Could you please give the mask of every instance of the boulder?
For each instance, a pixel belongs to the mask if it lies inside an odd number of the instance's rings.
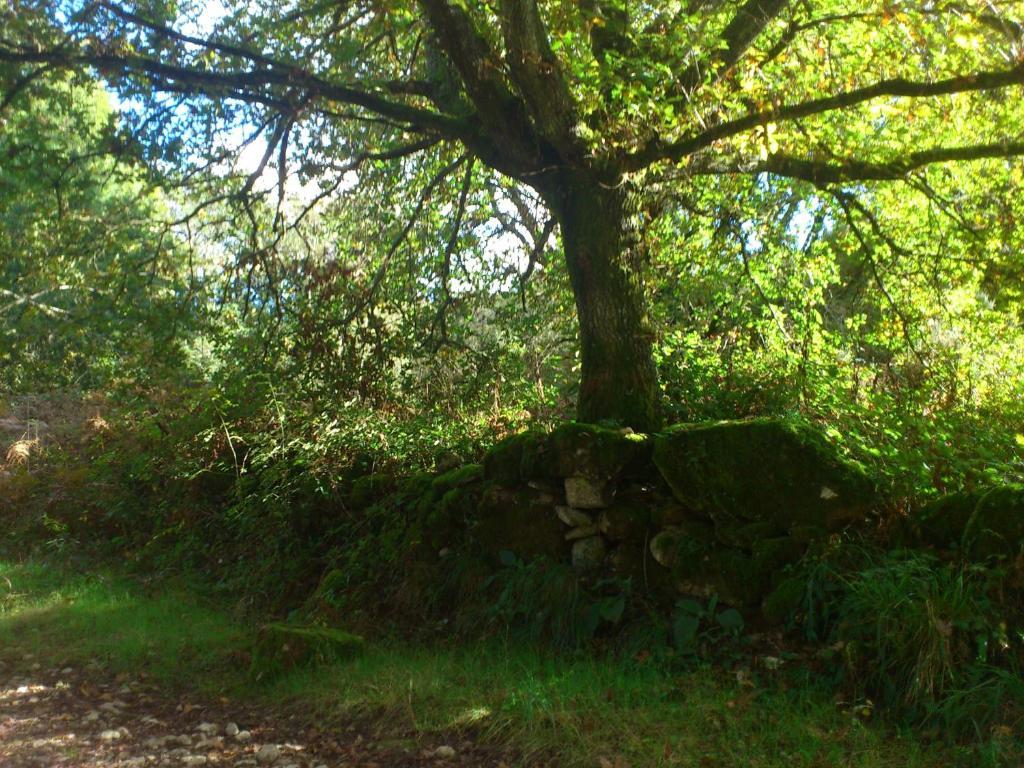
[[[843,459],[812,428],[777,418],[675,426],[655,437],[654,462],[677,499],[687,507],[711,516],[719,526],[737,525],[744,521],[772,522],[780,531],[798,526],[814,526],[833,530],[864,517],[876,499],[874,487],[861,467]]]
[[[489,450],[484,459],[484,478],[501,485],[512,486],[527,480],[549,478],[553,477],[554,463],[549,454],[548,434],[538,430],[530,430],[507,437]]]
[[[617,504],[602,511],[597,522],[602,534],[612,541],[643,541],[647,534],[650,521],[650,513],[648,509],[641,507],[626,506]]]
[[[571,527],[575,527],[588,526],[594,523],[592,516],[586,512],[566,506],[556,506],[556,512],[560,520],[565,524]]]
[[[572,566],[580,571],[591,571],[600,567],[604,560],[607,549],[606,541],[600,536],[593,536],[575,541],[572,547]]]
[[[606,482],[582,476],[574,476],[565,478],[565,493],[568,506],[577,509],[600,509],[610,505],[611,497]]]
[[[615,429],[591,424],[569,423],[561,426],[551,433],[549,440],[559,476],[564,478],[579,476],[601,481],[619,477],[633,478],[651,475],[650,460],[653,444],[650,438],[625,429]]]

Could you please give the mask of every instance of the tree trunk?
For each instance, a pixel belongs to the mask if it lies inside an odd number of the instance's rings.
[[[568,268],[577,308],[581,346],[582,372],[578,405],[578,419],[590,422],[612,420],[646,433],[661,427],[660,396],[653,354],[653,334],[647,314],[643,275],[646,259],[643,212],[639,194],[627,184],[612,188],[604,185],[592,174],[573,173],[559,179],[556,193],[545,195],[559,220]]]

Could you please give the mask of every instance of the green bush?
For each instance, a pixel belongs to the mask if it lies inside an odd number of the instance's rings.
[[[914,720],[939,716],[947,726],[960,730],[968,723],[986,723],[996,719],[1008,698],[1024,704],[1024,686],[1006,684],[1019,673],[1021,657],[1021,628],[1005,603],[997,599],[1001,572],[979,567],[947,563],[919,552],[898,552],[844,578],[844,593],[838,608],[840,620],[837,629],[851,680],[861,694],[902,710]],[[1000,696],[989,695],[998,689]]]

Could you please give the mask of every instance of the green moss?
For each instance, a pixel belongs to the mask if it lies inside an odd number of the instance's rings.
[[[643,541],[648,534],[650,522],[650,510],[639,506],[616,505],[601,511],[599,518],[599,527],[602,533],[614,541]]]
[[[1009,485],[993,488],[978,494],[974,510],[964,529],[962,542],[963,550],[972,557],[980,559],[996,556],[1015,557],[1024,545],[1024,485]]]
[[[420,497],[429,491],[433,484],[434,476],[427,472],[419,472],[401,479],[396,486],[396,499],[401,502],[406,502]]]
[[[471,484],[483,478],[484,474],[484,467],[480,464],[466,464],[466,465],[456,468],[435,477],[432,481],[432,485],[434,488],[446,491]]]
[[[651,474],[650,460],[653,449],[653,441],[646,436],[592,424],[565,423],[552,432],[550,440],[558,470],[558,475],[562,477],[583,476],[594,479],[605,480],[615,477],[644,477]]]
[[[876,498],[872,484],[861,468],[841,459],[819,434],[807,426],[777,419],[679,425],[655,437],[654,462],[679,502],[714,518],[719,525],[737,525],[743,521],[769,521],[784,531],[796,526],[815,526],[832,529],[863,517]]]
[[[547,462],[541,460],[541,456],[546,450],[547,434],[538,430],[530,430],[506,438],[498,443],[489,450],[484,459],[484,477],[489,481],[508,486],[513,486],[525,480],[545,477],[550,471],[546,468]]]
[[[363,652],[366,642],[360,637],[340,630],[318,626],[305,626],[275,623],[262,627],[254,645],[250,670],[251,676],[258,680],[268,680],[298,668],[334,663],[356,656]]]
[[[920,542],[944,549],[959,547],[968,523],[977,506],[979,500],[983,494],[961,492],[947,495],[926,504],[911,520],[912,538]]]

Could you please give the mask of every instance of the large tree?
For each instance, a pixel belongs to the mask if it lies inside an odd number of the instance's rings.
[[[578,411],[583,420],[613,419],[644,430],[659,425],[659,391],[644,291],[651,221],[672,198],[664,193],[707,175],[735,174],[787,176],[853,199],[869,185],[901,183],[929,165],[1015,158],[1024,153],[1024,116],[1018,93],[1024,81],[1024,3],[814,0],[394,0],[292,0],[278,4],[231,0],[207,5],[17,0],[3,16],[0,60],[19,68],[11,93],[45,67],[94,68],[149,108],[145,129],[167,128],[193,117],[199,132],[213,138],[210,126],[245,112],[241,124],[266,131],[266,161],[296,152],[348,155],[350,165],[308,162],[308,173],[342,173],[370,160],[400,162],[414,153],[460,150],[442,174],[476,162],[536,191],[558,225],[577,309],[582,369]],[[977,129],[966,136],[949,129],[967,111]]]

